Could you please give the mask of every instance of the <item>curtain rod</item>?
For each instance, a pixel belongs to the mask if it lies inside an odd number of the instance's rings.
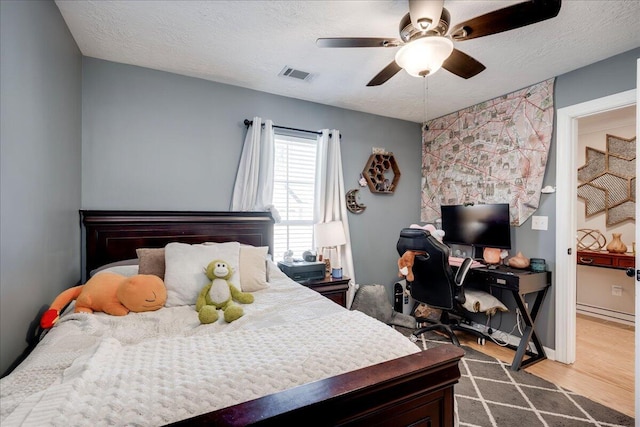
[[[295,131],[299,132],[310,133],[318,135],[322,135],[322,132],[295,128],[273,125],[274,128]],[[244,125],[248,127],[249,126],[253,124],[253,120],[245,119],[244,121]]]

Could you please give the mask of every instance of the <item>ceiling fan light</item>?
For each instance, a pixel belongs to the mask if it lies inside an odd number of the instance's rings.
[[[453,50],[453,44],[451,40],[445,37],[439,36],[422,37],[401,47],[397,52],[395,58],[396,63],[402,68],[406,70],[412,76],[419,77],[434,73],[441,68],[443,62],[449,57]]]

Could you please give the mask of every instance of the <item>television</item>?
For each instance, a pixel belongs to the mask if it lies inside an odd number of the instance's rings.
[[[442,229],[444,233],[443,241],[447,244],[456,244],[482,248],[486,247],[504,249],[511,249],[510,219],[509,204],[472,204],[467,205],[441,205],[442,223]]]

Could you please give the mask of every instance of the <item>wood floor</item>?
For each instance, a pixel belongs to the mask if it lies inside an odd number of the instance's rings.
[[[570,365],[548,360],[544,360],[524,370],[634,418],[634,327],[582,315],[577,315],[576,362]],[[458,335],[461,343],[503,361],[509,362],[513,359],[514,351],[489,341],[484,346],[476,344],[476,337],[462,333]]]

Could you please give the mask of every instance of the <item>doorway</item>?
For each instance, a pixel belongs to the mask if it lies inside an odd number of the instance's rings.
[[[577,194],[577,262],[577,313],[633,326],[634,320],[635,280],[627,275],[625,267],[632,267],[636,229],[633,192],[629,188],[629,179],[635,176],[634,168],[636,125],[636,106],[632,105],[584,117],[578,119],[578,143],[576,151],[578,181]],[[618,234],[621,243],[618,249],[623,252],[613,255],[608,254],[608,244],[613,244],[613,234]],[[602,185],[609,186],[609,195],[605,198],[605,193],[596,189]],[[601,251],[595,254],[590,251]]]
[[[578,135],[578,119],[600,113],[636,104],[636,89],[559,109],[557,113],[557,149],[556,171],[557,189],[556,210],[557,227],[556,238],[556,284],[570,284],[566,286],[555,286],[556,302],[556,338],[555,359],[560,362],[571,363],[575,362],[576,346],[576,265],[575,261],[576,245],[575,233],[576,229],[576,198],[577,178],[576,151]]]

